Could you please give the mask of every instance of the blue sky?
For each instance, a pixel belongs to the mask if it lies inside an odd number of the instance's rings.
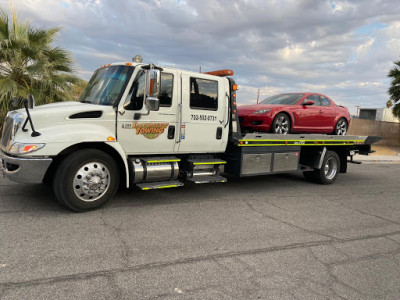
[[[19,16],[40,27],[63,27],[57,43],[72,52],[76,65],[76,74],[88,80],[93,71],[101,65],[118,61],[130,61],[133,56],[140,53],[146,62],[196,71],[201,67],[203,71],[229,68],[235,71],[235,80],[239,84],[238,103],[245,104],[255,103],[259,88],[262,99],[280,92],[311,91],[323,93],[334,99],[337,103],[347,106],[353,114],[357,107],[383,107],[388,99],[387,90],[390,82],[386,75],[393,66],[393,61],[400,60],[400,1],[290,0],[143,0],[131,1],[113,0],[12,0]],[[9,11],[9,0],[0,0],[2,10]]]

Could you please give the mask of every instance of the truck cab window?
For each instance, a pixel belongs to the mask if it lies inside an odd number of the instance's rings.
[[[167,73],[161,73],[161,87],[159,99],[160,101],[160,107],[170,107],[172,103],[173,87],[173,78],[174,78],[173,74]]]
[[[211,110],[217,111],[218,107],[218,82],[214,81],[190,77],[190,108],[194,109]]]
[[[142,72],[134,83],[133,83],[128,96],[124,104],[124,108],[127,110],[140,110],[142,109],[145,95],[145,72]]]

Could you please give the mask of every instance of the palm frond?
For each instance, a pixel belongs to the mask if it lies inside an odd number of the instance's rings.
[[[34,95],[37,104],[44,104],[59,101],[72,100],[78,91],[82,90],[83,81],[73,74],[73,62],[69,52],[61,48],[53,45],[61,28],[56,27],[47,29],[34,27],[28,22],[18,19],[17,13],[11,2],[11,18],[4,11],[0,9],[0,125],[3,117],[9,108],[9,100],[12,96],[16,96],[22,99],[29,93]],[[79,84],[78,88],[74,88],[75,84]]]

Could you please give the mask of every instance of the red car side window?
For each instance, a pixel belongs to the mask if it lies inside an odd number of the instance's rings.
[[[303,104],[306,100],[307,101],[311,100],[314,101],[314,105],[312,106],[321,106],[320,97],[321,96],[315,95],[311,95],[309,96],[305,99],[303,100]]]
[[[330,101],[329,99],[325,97],[321,97],[321,105],[324,106],[329,107],[330,105]]]

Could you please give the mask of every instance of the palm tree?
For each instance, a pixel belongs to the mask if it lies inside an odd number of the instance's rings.
[[[391,85],[391,86],[388,91],[390,96],[390,100],[392,101],[393,105],[393,115],[397,117],[398,118],[400,118],[400,68],[400,61],[394,62],[395,66],[396,65],[393,69],[391,69],[388,75],[388,77],[392,78]]]
[[[31,94],[35,97],[37,105],[65,100],[72,99],[74,84],[82,84],[82,80],[73,75],[72,60],[69,53],[65,50],[53,45],[57,33],[61,30],[58,28],[42,29],[31,26],[30,22],[25,22],[18,20],[16,13],[11,4],[12,17],[10,22],[8,15],[2,10],[0,10],[0,124],[2,124],[4,116],[9,109],[9,99],[14,95],[21,101],[27,94]]]

